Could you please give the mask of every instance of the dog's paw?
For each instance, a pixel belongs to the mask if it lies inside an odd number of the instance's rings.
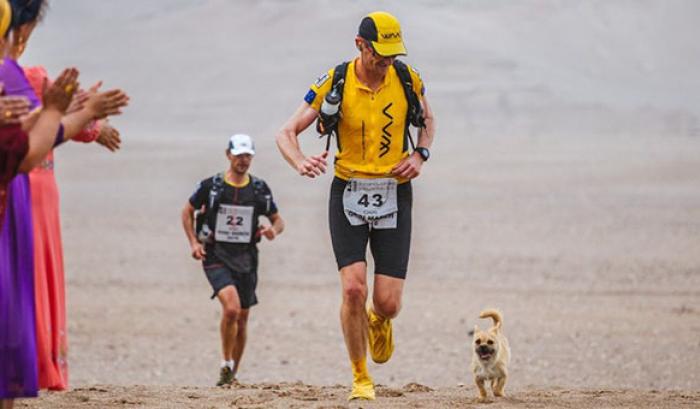
[[[488,396],[480,396],[478,397],[477,397],[476,401],[479,403],[485,404],[486,403],[491,403],[491,401]]]

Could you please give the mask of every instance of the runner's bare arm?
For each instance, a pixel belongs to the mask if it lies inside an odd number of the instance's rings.
[[[424,147],[429,149],[432,145],[434,137],[435,131],[435,119],[430,105],[427,99],[424,95],[422,99],[422,104],[424,113],[425,127],[420,130],[417,143],[417,147]]]
[[[307,102],[303,102],[296,111],[287,121],[280,130],[276,137],[277,144],[280,151],[287,162],[302,176],[313,178],[320,175],[326,171],[327,165],[326,157],[329,156],[327,150],[318,155],[314,155],[307,157],[303,154],[299,146],[298,135],[311,125],[317,117],[318,113]]]
[[[202,260],[206,254],[203,246],[197,239],[194,229],[194,208],[188,200],[181,213],[181,217],[182,225],[190,245],[192,257],[198,260]]]
[[[271,226],[265,225],[260,226],[259,233],[264,236],[269,240],[273,240],[275,237],[283,232],[285,226],[284,221],[278,213],[275,213],[267,217],[272,224]]]
[[[423,160],[417,152],[413,152],[407,157],[398,163],[392,170],[392,175],[407,179],[412,179],[419,176],[422,166]],[[417,144],[418,147],[430,148],[432,146],[435,129],[435,122],[432,110],[425,96],[421,99],[424,112],[425,128],[421,128],[419,132]]]

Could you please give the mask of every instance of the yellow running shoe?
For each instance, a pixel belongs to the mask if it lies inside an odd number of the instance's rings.
[[[372,380],[368,375],[366,378],[353,380],[353,382],[351,394],[349,395],[348,400],[354,400],[358,399],[367,400],[375,400],[375,394],[374,385]]]
[[[366,366],[365,359],[357,362],[352,362],[353,378],[352,391],[348,398],[349,401],[356,400],[375,400],[375,393],[373,381],[369,375]]]
[[[391,320],[387,318],[383,318],[377,315],[371,307],[367,310],[368,318],[368,340],[371,356],[374,362],[379,364],[387,362],[392,356],[394,349]]]

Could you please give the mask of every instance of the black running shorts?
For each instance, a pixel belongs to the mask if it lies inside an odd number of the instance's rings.
[[[257,284],[257,273],[239,273],[235,272],[223,264],[214,264],[209,266],[205,266],[204,270],[208,280],[211,285],[214,292],[211,298],[215,298],[220,290],[230,285],[236,288],[241,304],[241,308],[247,309],[258,303],[257,297],[255,292]]]
[[[375,274],[380,274],[402,279],[406,276],[410,248],[411,230],[412,193],[411,181],[397,185],[397,202],[398,208],[397,229],[372,229],[367,225],[352,226],[345,216],[343,206],[343,193],[347,182],[335,176],[331,186],[329,205],[329,224],[333,248],[339,270],[346,266],[359,261],[366,261],[366,251],[368,240],[375,265]]]

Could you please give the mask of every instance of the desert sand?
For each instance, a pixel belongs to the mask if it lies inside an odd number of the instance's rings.
[[[98,146],[69,145],[60,149],[55,160],[61,194],[68,297],[71,391],[20,401],[19,407],[63,408],[86,407],[279,407],[344,408],[351,376],[338,320],[340,289],[327,231],[326,210],[331,174],[312,181],[298,177],[280,157],[274,142],[275,132],[301,102],[309,85],[327,69],[355,55],[353,38],[362,15],[379,8],[393,12],[402,22],[409,56],[404,60],[420,69],[439,125],[431,158],[414,184],[414,235],[402,313],[394,323],[397,351],[387,364],[369,366],[379,389],[375,407],[478,407],[469,371],[469,334],[484,307],[501,308],[513,355],[506,397],[487,408],[700,407],[700,80],[699,3],[694,1],[455,1],[377,2],[176,0],[101,2],[75,0],[54,3],[22,63],[46,65],[51,74],[72,63],[82,69],[84,85],[103,78],[107,86],[122,86],[132,97],[131,107],[113,123],[123,132],[123,150],[114,155]],[[253,134],[258,151],[251,172],[268,180],[288,229],[275,241],[262,243],[258,306],[251,311],[248,344],[239,375],[240,386],[230,389],[211,388],[219,373],[218,302],[209,300],[210,289],[198,263],[191,259],[178,215],[197,182],[225,168],[226,138],[235,131]],[[311,129],[301,137],[304,151],[317,154],[324,147]]]

